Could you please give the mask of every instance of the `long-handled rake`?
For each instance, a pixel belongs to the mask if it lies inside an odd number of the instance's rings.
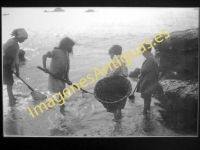
[[[46,96],[43,94],[39,92],[35,91],[34,90],[34,89],[27,84],[21,77],[17,76],[22,82],[26,84],[28,88],[33,92],[31,92],[31,96],[32,96],[34,100],[41,100],[46,99]],[[9,67],[11,66],[7,66],[13,74],[18,75]]]
[[[59,77],[58,77],[52,73],[50,72],[46,72],[47,71],[43,68],[39,66],[37,66],[37,68],[43,71],[46,73],[50,74],[51,75],[55,78],[68,84],[67,81]],[[94,93],[89,92],[81,88],[79,89],[85,93],[94,94]],[[78,89],[79,88],[75,85],[73,85],[74,87]]]
[[[129,99],[133,101],[135,98],[134,94],[139,84],[139,82],[140,82],[142,77],[140,77],[138,82],[137,83],[137,84],[133,92],[129,97]]]

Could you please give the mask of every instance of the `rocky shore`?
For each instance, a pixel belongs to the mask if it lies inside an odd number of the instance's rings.
[[[191,123],[192,122],[194,128],[196,128],[197,122],[196,118],[198,111],[198,39],[199,29],[197,28],[195,29],[190,29],[182,31],[178,31],[170,33],[170,37],[159,44],[155,48],[157,55],[160,60],[160,66],[161,74],[159,82],[163,90],[165,96],[158,98],[162,104],[166,106],[167,103],[168,113],[178,112],[180,114],[187,114],[187,121]],[[178,120],[178,118],[175,119]]]
[[[197,113],[198,101],[198,82],[194,80],[182,81],[183,80],[170,79],[166,79],[164,80],[160,80],[160,84],[162,85],[163,89],[163,90],[168,101],[173,107],[177,107],[181,109],[185,109],[187,111],[192,112],[195,114]]]

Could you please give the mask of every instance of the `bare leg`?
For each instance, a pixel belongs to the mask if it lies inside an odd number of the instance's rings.
[[[143,114],[147,115],[145,114],[147,114],[148,104],[148,98],[144,98],[144,105]]]
[[[121,113],[121,109],[117,109],[117,113],[119,119],[120,118],[122,117]]]
[[[118,115],[117,110],[114,110],[113,113],[114,116],[114,120],[117,120],[118,119]]]
[[[151,98],[151,95],[149,98],[148,96],[147,106],[147,110],[150,112]]]
[[[63,105],[60,106],[60,113],[64,115],[65,115],[65,109],[64,111],[65,105],[66,104],[62,104],[62,101],[58,103]],[[59,96],[60,101],[61,99],[61,97]],[[63,95],[62,95],[63,97],[65,96]]]
[[[12,85],[7,85],[7,94],[8,92],[9,101],[10,105],[11,105],[15,104],[15,100],[16,100],[14,97],[12,89]]]
[[[121,114],[121,109],[117,109],[113,111],[114,119],[115,120],[117,120],[121,118],[122,117]]]
[[[12,90],[12,86],[11,85],[7,85],[7,90],[9,98],[10,99],[14,99],[14,96]]]

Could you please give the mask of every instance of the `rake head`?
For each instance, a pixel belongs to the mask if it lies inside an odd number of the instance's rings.
[[[34,100],[42,100],[46,99],[46,95],[40,93],[35,91],[33,91],[32,93],[31,91],[31,96],[32,96]]]

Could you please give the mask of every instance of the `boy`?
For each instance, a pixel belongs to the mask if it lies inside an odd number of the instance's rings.
[[[157,90],[158,82],[158,65],[156,61],[156,60],[151,52],[151,48],[147,48],[149,47],[145,44],[144,45],[146,49],[142,54],[146,59],[143,63],[142,68],[141,67],[139,78],[141,78],[141,79],[138,86],[137,91],[141,93],[141,97],[144,99],[144,105],[143,114],[146,115],[148,114],[146,113],[150,113],[150,109],[151,99],[152,94]]]
[[[28,39],[28,35],[24,28],[20,28],[18,29],[16,29],[10,34],[15,37],[10,39],[3,45],[3,53],[4,51],[3,60],[3,81],[7,86],[7,90],[9,98],[9,101],[10,105],[14,105],[16,98],[15,99],[12,91],[12,88],[14,81],[12,74],[12,73],[11,69],[15,67],[16,69],[16,76],[19,76],[19,46],[18,42],[21,43]]]

